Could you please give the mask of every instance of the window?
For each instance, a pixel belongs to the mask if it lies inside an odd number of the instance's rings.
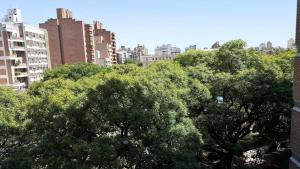
[[[0,51],[0,56],[4,56],[4,52],[2,51]]]
[[[0,41],[0,47],[3,47],[2,41]]]

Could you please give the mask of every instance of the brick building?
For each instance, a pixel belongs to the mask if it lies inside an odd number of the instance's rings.
[[[49,35],[49,43],[51,54],[51,58],[52,68],[62,64],[74,64],[84,62],[94,63],[98,64],[103,63],[98,60],[104,59],[109,60],[113,63],[116,63],[116,51],[115,34],[102,28],[102,24],[98,21],[95,22],[94,25],[86,24],[82,21],[78,21],[74,19],[71,11],[63,8],[57,8],[57,19],[50,19],[44,23],[40,24],[40,27],[47,30]]]
[[[92,32],[93,34],[92,26],[86,24],[82,21],[78,21],[74,19],[71,11],[61,8],[57,9],[57,19],[50,19],[44,23],[40,24],[40,27],[46,29],[49,35],[49,47],[51,52],[50,55],[52,67],[55,67],[64,64],[72,64],[84,62],[94,62],[94,50],[93,39]]]
[[[297,3],[297,14],[296,35],[296,42],[298,53],[295,59],[294,66],[295,70],[294,71],[294,94],[293,92],[294,98],[294,107],[292,111],[291,135],[291,139],[290,142],[293,154],[291,158],[290,159],[290,169],[300,169],[300,0],[298,0]]]
[[[43,73],[46,69],[50,68],[50,63],[48,43],[48,38],[47,31],[43,29],[37,28],[27,25],[22,22],[21,11],[18,9],[9,9],[7,14],[4,19],[0,24],[0,86],[9,86],[13,88],[18,90],[26,88],[35,81],[39,81],[43,77]]]

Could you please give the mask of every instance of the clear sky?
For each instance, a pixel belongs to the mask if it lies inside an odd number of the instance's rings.
[[[23,19],[26,23],[36,25],[47,20],[47,18],[56,18],[56,8],[61,7],[67,8],[71,10],[76,19],[84,20],[87,23],[91,23],[95,20],[99,20],[104,23],[105,27],[115,32],[117,39],[117,46],[126,45],[124,46],[133,47],[139,43],[144,44],[148,47],[151,53],[157,45],[166,44],[172,44],[183,49],[187,46],[195,44],[199,47],[209,47],[216,41],[224,42],[232,39],[241,38],[247,41],[249,46],[258,46],[261,42],[272,41],[274,46],[279,46],[286,47],[288,39],[295,36],[296,6],[296,0],[104,0],[1,0],[0,13],[2,17],[8,8],[17,8],[22,9]]]

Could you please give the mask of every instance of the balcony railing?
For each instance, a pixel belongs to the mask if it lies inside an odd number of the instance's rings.
[[[24,42],[24,38],[22,37],[12,37],[8,40],[12,41],[19,42]]]
[[[15,76],[18,77],[27,77],[28,75],[28,73],[26,72],[15,72]]]
[[[14,65],[15,69],[20,69],[27,68],[27,65],[24,63],[20,63],[22,64],[18,64]]]

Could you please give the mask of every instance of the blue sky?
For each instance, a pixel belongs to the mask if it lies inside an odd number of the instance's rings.
[[[192,44],[196,44],[198,48],[209,47],[216,41],[224,42],[232,39],[241,38],[247,41],[249,46],[258,46],[261,42],[272,41],[275,46],[281,46],[286,47],[287,40],[295,35],[296,0],[146,0],[60,0],[1,0],[0,15],[3,16],[8,8],[18,8],[22,10],[23,20],[27,23],[35,25],[45,21],[49,18],[56,18],[56,8],[61,7],[67,8],[71,10],[76,19],[84,20],[87,23],[91,23],[95,20],[99,20],[104,23],[105,27],[115,32],[117,37],[117,46],[126,45],[124,46],[133,47],[139,43],[145,44],[149,49],[152,54],[156,45],[167,44],[172,44],[183,49]]]

